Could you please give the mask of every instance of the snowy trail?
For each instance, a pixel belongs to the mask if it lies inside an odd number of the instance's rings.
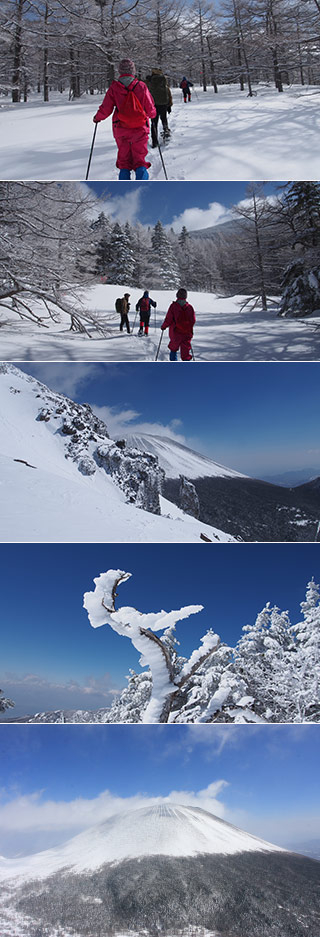
[[[138,336],[138,322],[137,318],[133,335],[119,332],[119,317],[114,311],[115,297],[123,294],[124,286],[99,283],[87,290],[79,290],[79,303],[93,313],[106,331],[106,338],[92,326],[92,338],[72,332],[68,329],[68,317],[62,314],[60,323],[52,323],[49,330],[36,328],[30,323],[20,322],[14,314],[7,310],[1,323],[1,358],[7,361],[154,361],[161,335],[160,325],[174,296],[174,291],[152,290],[152,294],[157,302],[156,320],[152,314],[149,336]],[[197,320],[192,345],[196,361],[316,361],[320,359],[320,317],[313,316],[306,320],[277,318],[275,309],[270,309],[266,315],[260,310],[240,312],[242,297],[222,298],[214,294],[190,292],[189,299],[196,311]],[[168,330],[163,334],[158,361],[168,361]],[[142,291],[130,287],[132,307],[130,314],[131,327],[134,320],[134,307]]]
[[[215,95],[211,86],[206,93],[196,88],[191,103],[184,104],[179,89],[173,89],[173,108],[169,119],[172,136],[169,145],[164,148],[164,158],[169,181],[218,179],[222,181],[262,179],[267,180],[282,179],[284,170],[287,179],[317,180],[319,173],[318,144],[320,127],[319,92],[318,88],[297,86],[286,88],[283,94],[261,84],[257,89],[257,96],[250,98],[233,86],[225,86]],[[81,180],[85,177],[93,130],[92,117],[102,99],[101,95],[68,102],[65,96],[56,94],[48,104],[37,101],[35,96],[26,104],[10,105],[2,98],[0,124],[2,142],[0,152],[0,179]],[[111,127],[111,118],[99,124],[90,175],[91,180],[116,181],[118,173],[115,166],[116,150]],[[164,175],[158,151],[150,149],[151,163],[150,180],[163,181]]]

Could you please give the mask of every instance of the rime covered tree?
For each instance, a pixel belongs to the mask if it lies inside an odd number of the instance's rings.
[[[9,708],[14,707],[14,703],[11,699],[4,697],[3,692],[4,691],[0,690],[0,714],[4,712]]]
[[[312,580],[308,583],[305,600],[301,604],[302,618],[292,629],[295,640],[296,653],[295,657],[294,678],[295,694],[294,698],[295,708],[293,715],[293,721],[318,721],[320,717],[320,605],[319,586]]]
[[[95,580],[95,592],[85,593],[84,604],[93,628],[107,623],[120,635],[128,637],[141,656],[140,664],[148,669],[138,674],[130,670],[128,685],[114,702],[102,721],[110,722],[231,723],[267,723],[320,721],[319,687],[320,683],[320,612],[319,587],[312,581],[308,584],[305,601],[301,604],[302,620],[292,627],[288,614],[267,603],[253,624],[244,626],[243,635],[234,648],[222,643],[210,628],[201,640],[201,646],[193,652],[188,660],[180,656],[175,631],[176,622],[202,610],[202,606],[190,606],[176,611],[143,614],[132,608],[115,609],[117,586],[131,576],[119,570],[110,570]]]
[[[108,623],[114,631],[120,635],[129,637],[133,645],[141,654],[140,662],[150,668],[152,685],[150,699],[140,721],[145,723],[154,722],[168,722],[175,699],[186,682],[198,669],[205,659],[211,656],[219,645],[219,637],[210,630],[202,639],[202,647],[194,651],[189,660],[185,662],[177,674],[172,659],[172,629],[176,622],[202,610],[202,605],[194,605],[182,608],[176,611],[152,613],[142,613],[133,608],[124,607],[116,610],[117,586],[129,579],[131,574],[120,570],[110,570],[95,579],[95,590],[84,594],[84,606],[87,611],[91,625],[95,628]],[[155,633],[165,631],[165,641]]]

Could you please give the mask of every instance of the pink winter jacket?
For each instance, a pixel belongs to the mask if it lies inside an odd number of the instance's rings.
[[[170,339],[178,334],[190,339],[193,335],[193,326],[196,320],[195,313],[193,307],[186,300],[183,304],[177,300],[170,305],[164,321],[161,327],[162,330],[166,329],[169,325],[169,333]],[[179,322],[179,327],[176,323],[176,317],[180,317],[181,313],[181,309],[183,309],[184,315],[184,321],[182,326]]]
[[[127,94],[127,90],[133,90],[137,97],[149,118],[155,117],[157,112],[153,99],[145,83],[132,76],[132,80],[127,87],[118,80],[113,80],[105,95],[104,99],[95,116],[93,121],[98,122],[107,118],[113,113],[113,125],[117,124],[121,127],[125,126],[117,117],[118,111],[123,107]],[[150,122],[146,121],[148,128]]]

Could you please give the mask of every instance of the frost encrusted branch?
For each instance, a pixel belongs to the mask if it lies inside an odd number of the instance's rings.
[[[190,660],[185,664],[178,678],[174,678],[170,654],[164,642],[154,633],[174,626],[177,621],[182,620],[202,610],[203,605],[193,605],[169,612],[162,610],[156,613],[142,613],[131,607],[123,607],[117,610],[115,605],[118,586],[132,575],[121,570],[110,570],[94,579],[95,590],[84,594],[84,606],[88,613],[90,624],[95,628],[108,623],[116,633],[130,638],[134,647],[141,653],[140,662],[142,666],[149,666],[152,677],[152,692],[150,701],[142,717],[143,723],[167,722],[173,698],[188,678],[219,645],[219,637],[210,632],[202,639],[202,647],[192,653]]]

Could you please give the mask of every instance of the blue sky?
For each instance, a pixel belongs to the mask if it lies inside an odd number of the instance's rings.
[[[70,364],[20,364],[21,368],[59,392],[63,392],[79,402],[89,402],[107,425],[111,436],[118,438],[124,433],[140,431],[170,436],[221,463],[249,475],[259,477],[288,470],[320,466],[320,449],[318,435],[320,400],[319,363],[218,363],[194,364],[187,370],[181,367],[175,368],[169,363],[155,367],[153,363],[99,364]]]
[[[320,764],[317,726],[302,726],[203,726],[148,727],[126,726],[25,726],[2,727],[0,734],[1,772],[0,823],[0,853],[10,856],[21,850],[27,852],[58,843],[120,810],[140,807],[158,797],[202,807],[250,832],[281,845],[294,844],[319,837],[320,829],[318,784]]]
[[[109,568],[120,568],[132,573],[131,579],[119,588],[118,605],[136,607],[143,612],[172,609],[191,604],[202,604],[205,610],[175,627],[181,653],[188,657],[208,628],[212,627],[226,643],[233,645],[241,635],[242,626],[254,622],[256,615],[268,601],[284,610],[289,609],[292,622],[299,620],[299,604],[304,598],[306,584],[313,576],[318,583],[320,576],[319,547],[314,544],[220,544],[204,551],[193,545],[148,545],[51,544],[9,545],[0,546],[2,620],[4,624],[1,645],[0,687],[17,703],[6,715],[13,717],[50,709],[69,708],[95,709],[108,706],[116,691],[126,685],[125,677],[130,667],[140,672],[139,656],[130,643],[116,634],[107,626],[92,630],[82,605],[84,592],[94,589],[93,578]]]
[[[138,221],[145,225],[153,225],[160,219],[163,225],[172,225],[178,232],[184,223],[189,231],[207,227],[231,218],[230,211],[233,206],[246,197],[248,183],[235,181],[227,182],[205,182],[173,182],[165,184],[161,182],[152,184],[152,200],[148,188],[142,183],[135,183],[134,190],[130,183],[123,182],[120,194],[118,183],[93,182],[86,184],[91,192],[98,198],[97,213],[102,210],[120,223],[128,220],[133,223]],[[265,183],[265,194],[269,196],[278,193],[278,186],[286,184],[278,182]]]

